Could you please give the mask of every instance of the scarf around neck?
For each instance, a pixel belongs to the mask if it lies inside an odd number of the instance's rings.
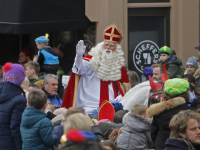
[[[183,138],[177,138],[180,140],[186,143],[187,146],[189,150],[196,150],[196,149],[191,142]]]

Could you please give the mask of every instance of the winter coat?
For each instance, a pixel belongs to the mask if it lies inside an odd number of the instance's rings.
[[[55,144],[53,147],[54,150],[58,150],[58,146],[59,144],[57,143],[60,143],[61,136],[62,136],[64,132],[63,131],[63,126],[62,125],[58,125],[54,127],[53,133],[53,137],[54,141],[58,144]]]
[[[196,84],[199,88],[200,86],[200,66],[195,72],[193,75],[195,77],[196,81]]]
[[[45,46],[47,47],[43,47],[43,49],[39,51],[38,52],[38,61],[37,61],[40,65],[40,72],[43,72],[55,74],[57,73],[59,67],[59,63],[58,54],[54,49],[49,46]]]
[[[171,55],[171,57],[164,62],[159,61],[161,62],[158,63],[165,64],[166,64],[166,68],[168,77],[169,79],[176,78],[182,78],[183,72],[183,70],[181,68],[182,64],[182,60],[177,56],[175,55]]]
[[[41,73],[43,72],[39,73],[38,78],[36,79],[29,79],[30,82],[29,85],[30,86],[34,84],[38,86],[40,88],[44,87],[43,86],[44,80],[45,75],[46,77],[46,73]]]
[[[130,113],[127,119],[126,123],[119,136],[117,140],[117,146],[119,150],[141,150],[148,149],[148,145],[149,145],[153,144],[150,134],[150,128],[151,130],[150,122],[140,116],[139,115]]]
[[[43,86],[42,90],[47,94],[47,100],[51,102],[52,102],[53,106],[54,104],[55,109],[57,109],[61,107],[63,100],[60,99],[58,94],[54,95],[53,96],[48,93],[44,88]]]
[[[186,143],[182,141],[177,139],[173,139],[169,138],[168,140],[167,138],[166,144],[166,148],[163,150],[189,150]]]
[[[92,126],[91,127],[92,132],[96,135],[97,139],[101,141],[101,140],[105,140],[105,136],[104,135],[98,126],[94,125]]]
[[[21,117],[24,110],[26,106],[27,101],[25,97],[22,95],[22,91],[21,87],[18,86],[11,83],[5,82],[0,82],[0,149],[5,150],[21,150],[22,148],[22,142],[21,138],[20,129]]]
[[[53,137],[53,127],[51,122],[47,117],[46,119],[47,114],[40,110],[36,109],[32,107],[27,107],[24,111],[23,115],[22,116],[22,121],[20,127],[21,134],[23,142],[22,150],[52,150],[53,144],[54,144]]]
[[[179,112],[179,111],[188,109],[185,99],[181,97],[175,97],[175,98],[165,101],[154,104],[149,107],[146,112],[148,117],[150,118],[154,117],[153,118],[151,129],[151,137],[153,141],[155,144],[156,150],[163,150],[165,147],[165,143],[167,139],[170,135],[169,123],[172,117]]]

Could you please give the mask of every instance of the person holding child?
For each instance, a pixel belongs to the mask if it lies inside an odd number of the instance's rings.
[[[59,63],[58,54],[54,49],[49,46],[48,45],[48,40],[49,42],[48,36],[50,35],[46,34],[45,36],[41,36],[35,39],[36,44],[38,49],[39,49],[38,54],[38,59],[37,61],[40,65],[40,72],[44,72],[48,73],[57,74],[58,69],[59,67]]]
[[[21,116],[26,106],[27,101],[25,97],[25,94],[23,90],[20,86],[24,80],[26,76],[26,72],[22,65],[18,64],[7,63],[2,67],[3,73],[3,78],[4,82],[0,82],[0,134],[0,149],[5,150],[21,150],[22,148],[22,141],[20,131]]]
[[[169,47],[165,46],[161,48],[160,48],[158,52],[160,57],[160,61],[159,64],[160,62],[163,66],[165,63],[166,67],[167,73],[169,79],[176,78],[182,78],[183,72],[181,68],[182,64],[182,60],[177,56],[172,54],[171,49]]]

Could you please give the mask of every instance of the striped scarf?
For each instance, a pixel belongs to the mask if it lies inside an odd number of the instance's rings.
[[[180,140],[186,143],[187,146],[189,150],[196,150],[196,149],[192,144],[191,142],[183,138],[177,138]]]

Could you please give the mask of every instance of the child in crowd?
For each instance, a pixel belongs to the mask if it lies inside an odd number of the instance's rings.
[[[48,40],[49,42],[48,35],[47,33],[45,36],[41,36],[35,39],[36,44],[38,49],[39,49],[38,54],[38,59],[37,61],[40,65],[40,72],[43,72],[55,74],[57,73],[59,66],[58,54],[57,53],[54,49],[49,46],[48,45]]]
[[[150,134],[151,126],[147,116],[146,115],[147,106],[140,104],[138,104],[134,106],[130,114],[129,114],[125,125],[121,131],[121,132],[117,140],[117,146],[119,149],[120,150],[141,150],[148,149],[148,148],[152,143],[153,145]]]
[[[42,90],[34,89],[29,93],[28,100],[28,107],[24,110],[20,127],[21,134],[23,143],[22,148],[23,150],[30,149],[28,150],[37,149],[52,150],[52,148],[55,142],[54,143],[53,136],[53,127],[51,122],[47,117],[46,119],[47,114],[44,112],[47,106],[47,96]]]
[[[163,66],[165,63],[166,67],[167,73],[169,79],[176,78],[182,78],[183,72],[181,68],[182,64],[182,60],[177,56],[172,54],[171,49],[169,47],[165,46],[161,48],[160,48],[158,52],[160,57],[160,61],[159,64],[160,62]]]
[[[62,136],[61,142],[62,146],[59,147],[59,150],[99,150],[104,150],[97,139],[95,135],[91,131],[91,124],[89,118],[85,115],[81,113],[73,113],[75,114],[71,114],[68,118],[67,116],[67,121],[66,121],[64,126],[65,134],[66,135]],[[67,136],[67,140],[66,138]],[[67,112],[68,114],[68,111]]]
[[[23,82],[22,81],[21,87],[24,91],[26,96],[27,101],[28,100],[28,96],[29,92],[28,93],[29,84],[29,80],[26,76]]]

